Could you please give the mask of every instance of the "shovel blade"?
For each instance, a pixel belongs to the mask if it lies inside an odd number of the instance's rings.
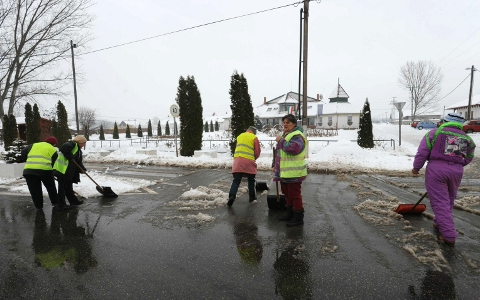
[[[269,190],[269,188],[267,184],[267,182],[263,181],[257,181],[256,184],[256,190],[259,191]]]
[[[415,208],[415,204],[400,204],[395,211],[396,213],[401,214],[419,214],[423,213],[426,209],[426,205],[424,204],[418,204]]]
[[[269,209],[272,210],[285,210],[286,208],[286,203],[285,196],[283,195],[279,195],[278,201],[277,199],[277,195],[267,195],[267,204]]]
[[[118,197],[118,195],[114,192],[113,191],[110,187],[103,186],[103,188],[102,186],[104,193],[102,194],[106,197],[112,197],[110,198]]]

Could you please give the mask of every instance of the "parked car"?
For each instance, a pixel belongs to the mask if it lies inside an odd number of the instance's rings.
[[[432,128],[436,128],[436,123],[429,121],[423,121],[418,123],[416,128],[419,130],[422,130],[423,128],[428,129]]]
[[[467,133],[480,132],[480,120],[472,120],[464,122],[462,130]]]
[[[411,127],[416,128],[418,123],[418,121],[414,121],[411,123]]]

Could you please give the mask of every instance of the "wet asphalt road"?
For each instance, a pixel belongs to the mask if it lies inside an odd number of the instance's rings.
[[[30,197],[10,194],[0,187],[0,299],[480,299],[480,228],[478,214],[455,210],[457,228],[462,234],[454,248],[437,243],[429,216],[409,216],[396,221],[368,218],[365,212],[354,208],[366,199],[380,200],[395,195],[410,203],[418,199],[423,187],[421,182],[408,177],[393,177],[378,175],[343,175],[309,174],[302,188],[306,211],[304,225],[291,228],[277,220],[284,212],[268,210],[265,193],[258,196],[258,201],[250,204],[246,194],[241,195],[230,209],[226,205],[199,211],[179,211],[177,207],[165,205],[174,201],[186,190],[200,186],[210,186],[228,192],[231,179],[230,170],[189,169],[148,166],[140,169],[129,166],[121,166],[110,175],[156,180],[158,184],[112,199],[91,197],[78,209],[68,212],[52,212],[49,203],[45,204],[44,212],[37,213],[31,203]],[[200,213],[215,217],[214,221],[199,223],[184,216]],[[91,165],[87,169],[104,170],[108,165]],[[256,178],[268,180],[270,174],[260,173]],[[468,183],[474,188],[479,183],[474,180]]]

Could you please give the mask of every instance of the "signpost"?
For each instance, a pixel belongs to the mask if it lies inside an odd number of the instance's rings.
[[[171,115],[174,119],[174,130],[173,128],[174,133],[175,147],[176,153],[176,157],[178,157],[177,139],[176,134],[176,130],[175,124],[176,126],[176,122],[175,118],[179,116],[179,106],[176,104],[172,104],[170,108],[170,113]]]
[[[401,128],[403,116],[403,114],[402,110],[406,102],[395,102],[394,105],[397,109],[399,112],[399,146],[401,146]],[[413,119],[413,116],[412,117]]]

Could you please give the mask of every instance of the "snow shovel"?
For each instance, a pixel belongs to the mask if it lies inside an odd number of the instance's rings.
[[[286,208],[286,200],[284,195],[279,195],[278,181],[276,181],[276,195],[267,195],[267,200],[268,208],[272,210],[285,210]]]
[[[86,171],[82,169],[80,165],[74,160],[71,161],[81,170],[85,172],[84,174],[91,180],[95,183],[97,191],[106,197],[118,197],[118,195],[117,194],[113,192],[113,190],[109,187],[104,186],[102,187],[95,182],[86,172]]]
[[[256,183],[255,187],[256,191],[260,191],[269,190],[269,188],[266,181],[256,181]]]
[[[426,209],[426,205],[424,204],[418,204],[427,196],[427,192],[425,192],[422,196],[417,202],[416,204],[400,204],[395,211],[396,213],[401,214],[419,214],[423,213]]]

